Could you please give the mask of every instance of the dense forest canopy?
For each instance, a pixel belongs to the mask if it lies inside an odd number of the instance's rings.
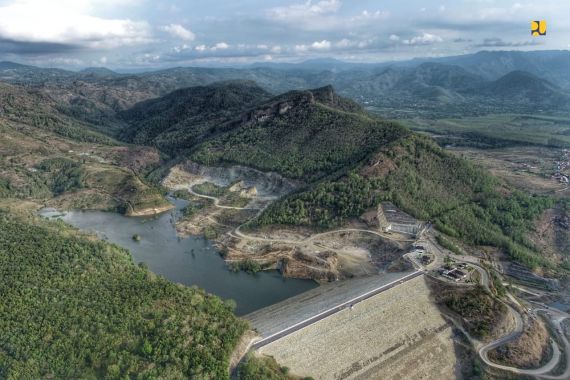
[[[210,165],[229,163],[237,163],[267,171],[275,171],[287,177],[312,181],[316,179],[350,167],[381,147],[409,132],[398,124],[385,121],[368,114],[354,102],[338,97],[330,86],[318,90],[291,92],[276,98],[252,111],[239,121],[234,123],[228,132],[217,136],[198,146],[192,157],[196,161]]]
[[[174,284],[133,263],[128,251],[113,245],[84,237],[63,223],[24,219],[0,212],[0,294],[2,298],[0,311],[0,378],[12,379],[33,378],[97,378],[122,379],[126,378],[151,379],[159,377],[173,379],[228,379],[229,356],[246,327],[245,323],[235,317],[231,308],[220,299],[197,289]]]
[[[432,220],[440,231],[474,245],[491,245],[502,249],[515,259],[529,266],[551,266],[525,237],[526,233],[532,226],[532,221],[546,209],[553,206],[553,200],[547,197],[530,195],[510,189],[482,169],[445,151],[428,138],[417,135],[409,135],[383,148],[377,156],[372,157],[370,162],[377,165],[378,156],[389,169],[385,175],[374,175],[369,164],[356,168],[346,176],[333,180],[321,181],[270,206],[256,221],[256,225],[288,224],[309,226],[313,225],[329,228],[341,225],[348,219],[360,216],[366,209],[377,206],[383,201],[391,201],[407,212],[422,220]]]

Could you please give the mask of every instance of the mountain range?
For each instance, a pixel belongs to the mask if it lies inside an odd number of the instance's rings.
[[[37,147],[29,156],[25,144],[18,148],[18,153],[27,157],[25,164],[15,164],[4,156],[6,183],[2,184],[3,191],[20,196],[53,195],[64,199],[74,193],[83,193],[82,204],[90,205],[95,193],[102,191],[115,201],[100,203],[135,213],[167,206],[156,188],[148,187],[147,180],[158,182],[173,164],[189,160],[209,166],[242,165],[268,172],[276,172],[299,183],[298,191],[272,204],[254,221],[258,226],[284,224],[328,228],[341,225],[388,200],[421,220],[434,220],[439,230],[470,244],[495,246],[517,260],[530,266],[550,266],[522,237],[527,225],[522,220],[531,220],[551,204],[550,200],[517,192],[481,169],[439,147],[433,140],[368,111],[364,100],[359,103],[343,96],[330,85],[306,89],[295,89],[274,95],[275,83],[285,83],[291,75],[307,75],[307,81],[328,80],[343,73],[322,72],[312,77],[304,71],[260,68],[250,69],[220,69],[182,68],[135,75],[113,75],[104,70],[78,73],[5,64],[1,75],[24,76],[34,73],[43,82],[2,84],[0,110],[3,132],[12,141],[33,139]],[[413,67],[389,67],[371,71],[368,81],[345,82],[343,91],[372,92],[383,97],[386,105],[401,109],[450,108],[462,104],[471,109],[518,109],[522,106],[562,109],[568,99],[565,90],[528,72],[513,71],[495,80],[488,80],[459,66],[432,62],[425,62]],[[115,151],[128,152],[130,167],[118,169],[96,159],[86,163],[76,162],[74,149],[51,147],[52,140],[64,147],[79,143],[92,145],[80,149],[105,153],[122,143],[130,145]],[[268,82],[268,75],[259,82],[249,80],[255,73],[269,73],[280,81]],[[71,183],[57,169],[61,167],[76,175]],[[123,162],[123,154],[113,153],[113,162]],[[230,78],[241,74],[245,77],[238,80]],[[10,144],[4,144],[2,149],[10,150]],[[48,163],[44,152],[50,152]]]
[[[339,94],[353,99],[373,111],[388,117],[408,117],[411,112],[425,116],[475,115],[493,113],[516,112],[534,113],[539,112],[570,113],[570,51],[498,52],[483,52],[462,56],[371,64],[348,63],[331,59],[312,60],[297,64],[257,64],[239,68],[180,67],[136,74],[120,74],[105,68],[88,68],[79,72],[35,67],[6,62],[0,62],[0,81],[21,85],[38,90],[57,100],[63,111],[94,123],[111,127],[115,123],[114,116],[116,112],[123,111],[141,101],[162,96],[180,88],[208,85],[215,82],[231,80],[252,80],[267,92],[277,94],[292,90],[317,88],[331,84]]]

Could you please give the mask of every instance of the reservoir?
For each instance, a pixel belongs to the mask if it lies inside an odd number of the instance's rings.
[[[189,202],[171,197],[169,200],[177,207],[171,211],[154,217],[127,217],[116,213],[96,211],[75,211],[61,212],[51,209],[44,209],[39,213],[46,217],[57,217],[82,230],[94,233],[100,238],[130,250],[135,262],[146,264],[151,271],[174,282],[190,286],[197,286],[224,299],[232,299],[237,302],[236,314],[243,315],[301,293],[317,286],[313,281],[283,278],[277,271],[261,272],[253,275],[242,272],[234,273],[230,271],[211,242],[200,236],[181,238],[177,236],[174,224],[179,212]],[[134,234],[140,235],[141,241],[133,241]]]

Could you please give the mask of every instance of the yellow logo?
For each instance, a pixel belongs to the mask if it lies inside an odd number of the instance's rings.
[[[547,25],[545,20],[541,20],[539,21],[531,21],[531,35],[534,36],[541,36],[546,35],[546,25]]]

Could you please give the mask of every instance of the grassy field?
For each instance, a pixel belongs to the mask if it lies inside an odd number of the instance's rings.
[[[476,147],[502,147],[512,145],[534,145],[558,147],[570,147],[570,118],[511,114],[503,114],[499,115],[489,115],[478,117],[472,117],[441,119],[404,119],[399,121],[413,130],[432,134],[444,143],[450,145],[464,145]]]
[[[525,192],[552,196],[556,198],[570,197],[570,191],[562,191],[566,187],[551,177],[554,172],[555,162],[560,160],[561,149],[557,148],[537,146],[515,146],[496,149],[480,149],[468,147],[455,147],[450,150],[458,155],[476,163],[489,170],[492,174],[505,180],[516,188]]]

